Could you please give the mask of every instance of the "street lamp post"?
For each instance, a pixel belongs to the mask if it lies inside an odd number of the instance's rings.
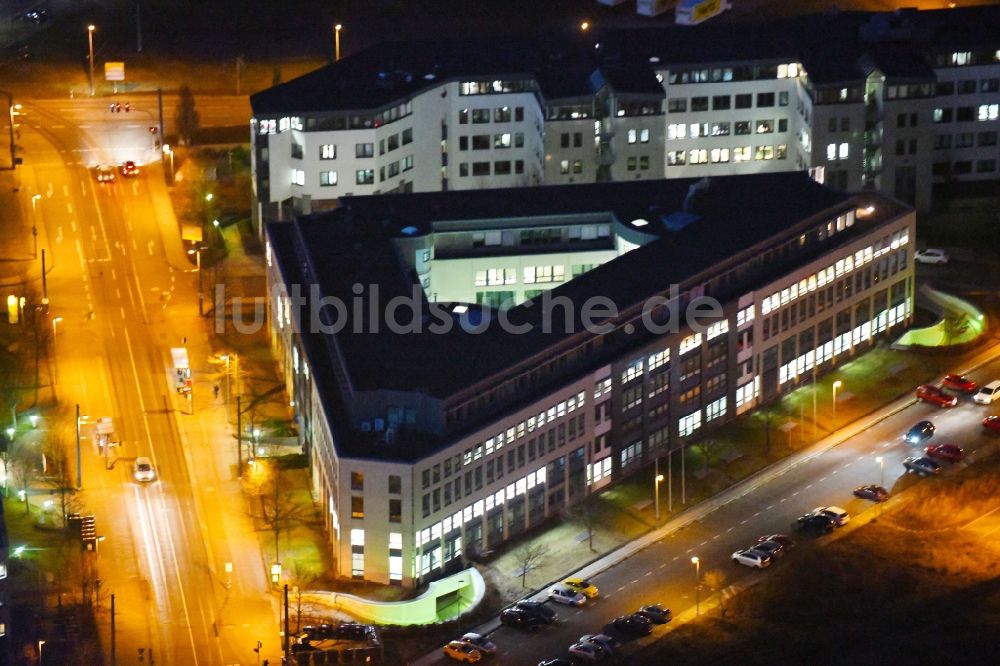
[[[62,316],[53,318],[52,322],[53,334],[53,339],[55,340],[57,333],[57,325],[63,321]]]
[[[201,250],[206,249],[203,245],[190,250],[188,250],[188,254],[194,254],[196,257],[196,270],[198,274],[198,308],[199,316],[204,316],[203,296],[203,282],[201,262]]]
[[[341,53],[340,42],[340,35],[342,28],[342,24],[338,23],[334,25],[335,45],[335,61],[339,61]]]
[[[690,561],[696,566],[696,616],[700,616],[700,590],[701,586],[700,579],[700,560],[698,556],[693,556]]]
[[[174,181],[174,152],[169,144],[164,144],[161,151],[169,156],[170,164],[170,182],[173,183]]]
[[[832,385],[832,413],[834,418],[836,418],[837,397],[837,393],[838,389],[842,387],[842,380],[835,380]]]
[[[664,475],[658,473],[658,457],[656,463],[656,470],[654,478],[655,511],[655,519],[658,525],[660,518],[659,489],[661,483],[664,479]]]
[[[880,468],[880,486],[884,488],[884,458],[880,456],[875,459],[878,464],[879,464]]]
[[[38,258],[38,243],[37,238],[38,234],[37,225],[37,211],[36,207],[37,201],[42,198],[40,194],[36,194],[32,196],[32,224],[33,246],[33,258]]]
[[[42,665],[42,649],[46,642],[45,640],[38,640],[37,645],[38,643],[38,659],[39,659],[38,663]]]
[[[95,25],[92,24],[87,26],[88,33],[89,55],[89,73],[90,95],[95,96],[94,66],[93,34],[96,28]]]

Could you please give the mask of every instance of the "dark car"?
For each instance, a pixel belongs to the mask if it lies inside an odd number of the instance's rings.
[[[927,456],[912,456],[907,458],[903,462],[904,466],[908,472],[914,472],[922,476],[935,475],[940,473],[941,466],[939,462]]]
[[[799,517],[792,526],[796,531],[819,535],[831,532],[836,528],[836,520],[831,516],[818,513],[810,513]]]
[[[551,623],[555,621],[556,617],[555,611],[551,608],[540,602],[530,601],[520,601],[515,604],[515,608],[534,615],[545,623]]]
[[[617,617],[612,621],[611,626],[617,631],[623,634],[631,636],[644,636],[652,633],[652,624],[650,620],[643,616],[638,614]]]
[[[982,422],[982,426],[987,430],[997,433],[1000,433],[1000,416],[995,415],[991,415],[984,418]]]
[[[854,496],[863,499],[871,500],[877,502],[887,501],[889,494],[887,490],[881,486],[872,484],[869,485],[859,486],[853,491]]]
[[[772,560],[781,558],[785,555],[786,551],[783,545],[775,541],[766,541],[762,542],[758,542],[752,546],[753,550],[762,552],[768,555]]]
[[[653,623],[658,624],[665,624],[671,621],[672,615],[671,610],[659,604],[650,604],[642,607],[635,613],[645,617]]]
[[[925,455],[934,458],[951,462],[958,462],[962,460],[964,456],[964,450],[960,447],[954,444],[939,444],[927,446],[924,451]]]
[[[506,626],[518,627],[530,629],[538,628],[542,624],[542,620],[538,616],[526,611],[515,608],[510,608],[503,610],[500,614],[500,623]]]
[[[947,374],[942,381],[942,387],[968,394],[974,394],[978,388],[978,384],[962,375],[954,374]]]
[[[935,427],[933,423],[929,421],[920,421],[908,430],[903,436],[906,441],[911,444],[921,444],[932,438],[935,431]]]
[[[919,386],[916,390],[916,398],[921,401],[928,402],[935,404],[941,407],[955,407],[958,403],[958,398],[945,392],[938,386],[928,384]]]
[[[791,550],[795,545],[794,540],[787,536],[782,534],[773,534],[759,537],[758,539],[758,543],[762,543],[768,541],[776,542],[782,545],[786,551]]]

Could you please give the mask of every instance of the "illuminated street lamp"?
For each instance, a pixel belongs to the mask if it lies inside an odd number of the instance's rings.
[[[338,23],[334,25],[335,45],[335,61],[339,61],[341,53],[340,42],[340,35],[342,28],[342,24]]]
[[[174,152],[169,144],[164,144],[162,147],[162,152],[169,156],[170,162],[170,182],[173,183],[174,179]]]
[[[32,231],[34,247],[33,252],[33,258],[37,258],[38,254],[38,244],[37,237],[38,233],[37,226],[37,219],[36,202],[43,197],[39,194],[35,194],[31,199],[32,205]]]
[[[37,427],[37,426],[39,418],[37,414],[31,414],[29,417],[29,421],[32,429],[38,428]]]
[[[654,479],[655,499],[655,518],[658,524],[660,519],[659,496],[659,488],[660,484],[664,479],[664,475],[660,474],[657,474]]]
[[[53,318],[52,323],[53,335],[53,339],[55,339],[57,335],[57,325],[63,321],[63,318],[61,316]]]
[[[94,59],[93,34],[96,28],[93,24],[87,26],[88,33],[89,55],[89,73],[90,95],[95,96],[94,67]]]
[[[837,396],[837,392],[839,388],[843,385],[841,380],[835,380],[832,385],[832,409],[833,417],[836,418]]]
[[[690,561],[696,566],[696,616],[700,616],[700,590],[701,586],[700,577],[700,560],[698,556],[693,556]]]
[[[583,21],[580,25],[580,30],[584,32],[586,32],[590,27],[590,26],[589,22],[585,21]]]

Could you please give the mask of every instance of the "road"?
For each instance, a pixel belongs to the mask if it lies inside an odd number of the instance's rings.
[[[109,449],[107,464],[92,436],[83,441],[83,504],[96,516],[98,533],[102,535],[97,566],[102,583],[98,620],[106,650],[109,646],[108,594],[116,594],[118,664],[139,663],[140,652],[153,652],[157,663],[203,665],[255,663],[255,640],[267,641],[264,656],[277,656],[277,629],[257,549],[255,558],[241,558],[237,551],[255,551],[255,544],[235,543],[218,488],[235,483],[228,465],[216,466],[210,442],[218,428],[203,409],[191,416],[189,405],[171,389],[169,348],[187,343],[192,349],[207,349],[202,322],[196,316],[196,273],[181,251],[176,222],[172,225],[161,169],[156,164],[138,176],[99,185],[87,165],[92,155],[107,155],[106,133],[87,131],[86,125],[104,123],[103,118],[89,119],[98,110],[84,104],[67,117],[42,105],[25,104],[20,140],[26,158],[21,177],[26,196],[41,195],[35,206],[41,247],[49,250],[48,294],[55,335],[57,388],[62,404],[80,403],[83,414],[93,417],[112,416],[119,446]],[[131,478],[131,463],[138,455],[152,458],[158,474],[157,482],[140,486]],[[235,577],[224,574],[224,562],[241,561]],[[205,363],[193,356],[192,367],[201,370]]]
[[[851,490],[859,485],[879,482],[895,494],[917,483],[935,483],[933,478],[923,480],[905,473],[901,460],[922,448],[903,443],[901,434],[917,421],[929,419],[938,427],[932,443],[956,442],[965,448],[967,456],[980,449],[997,446],[997,438],[984,432],[980,424],[983,415],[1000,412],[1000,402],[986,408],[964,397],[957,408],[943,409],[919,402],[887,416],[884,411],[870,420],[859,434],[810,458],[773,479],[733,492],[718,509],[589,579],[601,590],[600,597],[579,609],[551,603],[559,615],[556,623],[533,634],[506,627],[497,628],[488,634],[498,647],[498,656],[488,661],[512,665],[537,664],[541,658],[568,657],[565,648],[587,633],[598,633],[614,617],[634,611],[644,604],[659,602],[680,614],[696,605],[697,572],[690,558],[699,557],[702,575],[713,570],[723,571],[729,584],[744,585],[754,577],[767,576],[769,572],[752,570],[731,562],[732,553],[755,542],[760,535],[790,532],[790,525],[798,516],[818,506],[839,505],[853,514],[878,509],[870,502],[853,498]],[[1000,360],[995,359],[970,375],[981,382],[1000,377]],[[995,530],[1000,521],[992,516],[981,521],[983,531]],[[417,664],[447,663],[439,653],[420,659]],[[776,567],[786,566],[796,558],[794,549],[788,556],[772,565]],[[811,547],[812,537],[795,537],[801,547]],[[944,474],[954,473],[950,468],[965,466],[968,462],[945,464]],[[479,629],[487,631],[497,626],[495,619]],[[625,656],[603,663],[628,663]],[[883,457],[884,472],[878,463],[875,458]],[[653,638],[662,631],[654,629]]]

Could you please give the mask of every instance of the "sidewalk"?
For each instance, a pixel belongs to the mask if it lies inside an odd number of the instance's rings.
[[[911,394],[898,399],[879,409],[833,432],[811,446],[801,450],[747,478],[713,497],[685,510],[662,526],[597,559],[578,570],[564,573],[523,598],[544,601],[548,587],[561,578],[570,577],[590,578],[626,560],[645,548],[745,495],[853,437],[880,421],[912,405],[915,401]],[[962,365],[959,369],[962,373],[970,372],[1000,357],[1000,345],[992,344]],[[485,635],[500,627],[498,616],[494,615],[486,622],[469,630]],[[436,662],[439,656],[436,650],[410,663],[414,666],[430,665]],[[687,609],[679,615],[683,616],[691,610]]]

